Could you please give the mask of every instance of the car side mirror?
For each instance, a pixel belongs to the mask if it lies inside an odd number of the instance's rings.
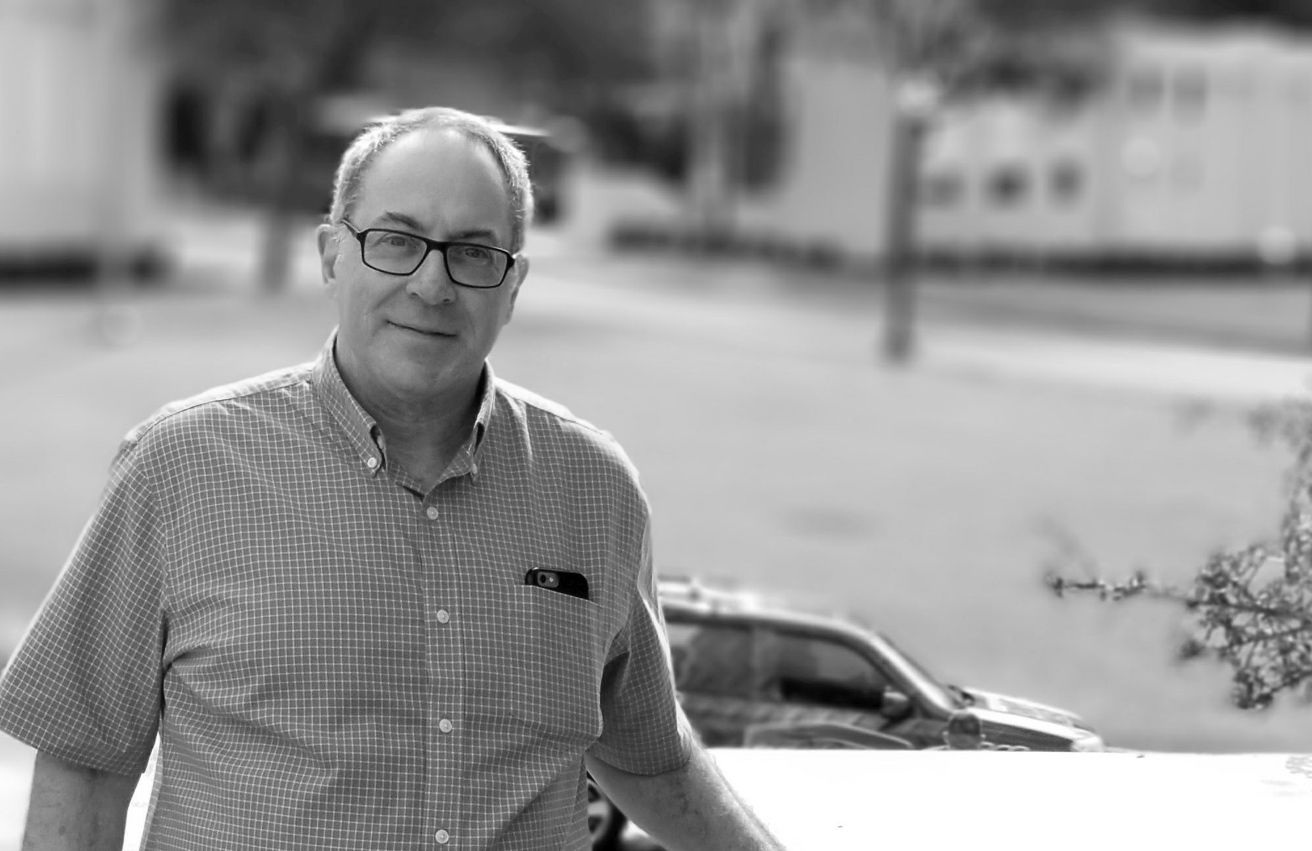
[[[900,691],[889,688],[884,690],[880,704],[880,714],[893,722],[904,718],[911,713],[912,707],[910,699]]]

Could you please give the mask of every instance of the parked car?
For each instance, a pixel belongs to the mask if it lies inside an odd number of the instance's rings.
[[[746,592],[711,588],[690,579],[663,579],[658,590],[669,636],[676,683],[684,711],[707,747],[839,747],[873,749],[923,749],[944,747],[949,719],[968,713],[978,719],[983,749],[1018,751],[1103,751],[1105,743],[1090,725],[1073,712],[1025,699],[942,682],[884,635],[841,617],[797,611]],[[589,807],[595,850],[613,848],[625,819],[598,792]]]
[[[758,725],[840,723],[905,739],[914,749],[939,746],[952,713],[967,709],[980,718],[985,740],[995,744],[1044,751],[1103,751],[1103,741],[1085,721],[1071,711],[975,688],[945,684],[904,652],[887,636],[839,617],[807,613],[779,606],[750,593],[712,589],[690,580],[662,580],[660,592],[682,706],[705,743],[713,747],[743,746],[749,730]]]

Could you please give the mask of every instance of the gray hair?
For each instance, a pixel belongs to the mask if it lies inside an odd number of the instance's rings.
[[[534,202],[526,155],[498,123],[490,119],[460,110],[446,107],[428,107],[408,110],[372,121],[358,134],[344,153],[336,171],[328,220],[330,224],[339,224],[352,213],[359,196],[363,175],[371,162],[398,139],[420,130],[453,130],[482,145],[493,157],[501,171],[509,200],[511,216],[511,252],[516,253],[523,248],[526,228],[532,219]]]

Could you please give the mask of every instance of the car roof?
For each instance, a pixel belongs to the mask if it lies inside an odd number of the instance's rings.
[[[677,576],[659,578],[658,591],[661,604],[666,611],[741,619],[765,620],[805,627],[818,627],[849,632],[868,632],[850,620],[834,613],[825,613],[781,605],[761,593],[717,585],[709,585],[695,578]]]

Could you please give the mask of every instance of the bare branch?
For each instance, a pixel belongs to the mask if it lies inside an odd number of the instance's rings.
[[[1187,615],[1189,635],[1176,649],[1176,658],[1185,661],[1208,657],[1227,665],[1232,673],[1231,699],[1238,708],[1265,709],[1284,691],[1312,696],[1312,439],[1312,403],[1301,401],[1281,406],[1268,406],[1251,413],[1248,423],[1257,438],[1278,443],[1291,451],[1294,460],[1286,478],[1287,503],[1281,519],[1279,543],[1258,542],[1210,554],[1186,587],[1153,581],[1143,570],[1121,580],[1106,580],[1094,560],[1065,529],[1050,523],[1046,529],[1058,553],[1045,561],[1044,584],[1059,597],[1071,592],[1097,595],[1100,600],[1116,602],[1135,597],[1163,600],[1181,606]],[[1070,578],[1070,574],[1083,574],[1086,578]]]

